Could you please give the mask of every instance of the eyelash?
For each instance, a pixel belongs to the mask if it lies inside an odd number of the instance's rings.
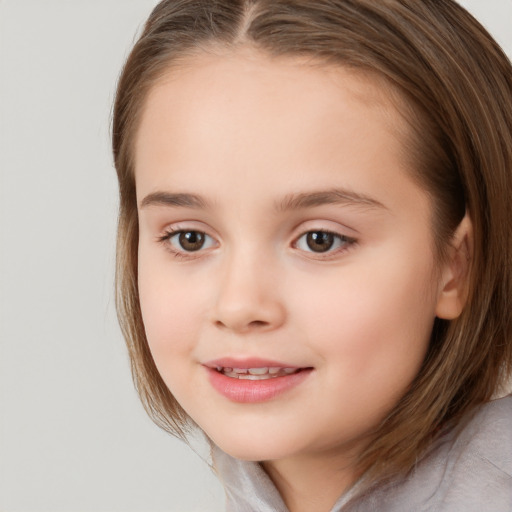
[[[338,246],[333,249],[331,245],[326,251],[302,250],[314,256],[319,259],[328,259],[346,252],[356,244],[357,244],[357,240],[351,237],[337,233],[336,232],[324,229],[312,229],[305,232],[297,238],[293,244],[294,247],[298,248],[298,245],[301,239],[306,238],[311,235],[319,235],[317,234],[327,235],[334,238],[333,245],[338,244]]]
[[[357,240],[353,238],[325,229],[313,229],[306,231],[296,238],[291,246],[311,255],[318,259],[329,259],[337,255],[344,253],[357,244]],[[191,229],[168,229],[161,235],[157,237],[157,241],[165,245],[166,249],[175,257],[181,259],[192,259],[199,256],[205,249],[203,246],[196,250],[189,251],[185,249],[178,249],[174,248],[171,242],[172,238],[178,235],[194,233],[194,234],[203,236],[213,240],[213,237],[202,231]],[[339,245],[333,249],[331,245],[326,251],[319,251],[300,249],[299,244],[301,240],[311,235],[320,235],[318,234],[327,235],[334,238],[333,245]]]
[[[157,241],[163,244],[168,251],[175,257],[179,259],[191,259],[200,255],[195,253],[200,253],[205,249],[202,247],[195,251],[188,251],[184,249],[175,249],[171,243],[171,239],[177,235],[191,233],[198,234],[213,240],[213,238],[204,232],[199,230],[191,229],[167,229],[162,235],[157,238]]]

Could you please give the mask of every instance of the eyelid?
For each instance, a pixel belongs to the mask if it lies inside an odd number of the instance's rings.
[[[355,239],[341,234],[326,230],[322,229],[323,230],[317,229],[318,230],[312,229],[314,230],[309,230],[304,233],[298,237],[297,238],[293,244],[297,245],[298,241],[304,237],[311,233],[325,233],[331,235],[337,239],[347,244],[355,243],[356,241]],[[330,251],[333,252],[335,251]]]
[[[318,217],[319,218],[303,219],[295,224],[292,230],[296,238],[305,233],[313,231],[322,231],[342,236],[353,239],[357,239],[360,235],[360,231],[348,224],[345,224],[338,220],[332,220],[328,218]]]

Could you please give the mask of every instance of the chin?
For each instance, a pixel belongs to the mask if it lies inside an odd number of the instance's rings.
[[[245,436],[236,435],[230,436],[225,434],[220,436],[210,438],[220,449],[229,455],[237,459],[249,461],[259,461],[274,460],[288,457],[294,451],[291,447],[284,444],[285,440],[269,433],[262,439],[261,436],[255,435],[252,432]]]

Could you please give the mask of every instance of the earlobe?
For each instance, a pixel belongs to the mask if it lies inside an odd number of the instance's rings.
[[[442,319],[451,320],[457,318],[461,313],[467,300],[469,289],[470,270],[473,252],[473,228],[471,220],[467,213],[457,228],[448,248],[448,257],[442,268],[438,298],[436,309],[436,316]]]

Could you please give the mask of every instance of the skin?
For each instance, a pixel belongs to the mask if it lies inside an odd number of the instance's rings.
[[[456,257],[439,266],[433,253],[432,206],[426,193],[413,180],[403,152],[408,126],[387,97],[385,88],[370,77],[340,68],[330,68],[293,58],[274,60],[247,49],[231,53],[200,55],[171,72],[150,91],[136,139],[135,161],[140,230],[139,253],[139,292],[145,328],[152,355],[164,381],[185,410],[219,447],[237,458],[261,461],[292,512],[329,510],[342,492],[358,478],[352,462],[381,420],[405,392],[422,364],[435,316],[452,318],[460,313],[462,298],[456,284]],[[220,357],[259,357],[313,369],[297,387],[263,403],[236,403],[219,394],[210,383],[204,363]],[[205,244],[199,251],[186,251],[168,230],[205,232]],[[320,253],[310,250],[304,233],[324,231],[336,233],[333,249]],[[317,192],[342,190],[345,198],[336,202],[290,200]],[[165,204],[154,193],[200,195],[201,203]]]

